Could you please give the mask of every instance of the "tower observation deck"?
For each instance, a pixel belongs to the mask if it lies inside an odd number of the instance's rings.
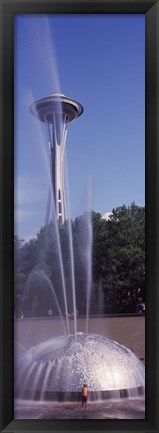
[[[51,180],[52,190],[49,194],[45,222],[46,225],[49,221],[50,208],[51,198],[51,192],[53,197],[57,219],[62,223],[67,219],[67,213],[66,198],[64,176],[64,154],[68,123],[74,120],[83,113],[83,109],[82,105],[74,100],[69,98],[61,93],[53,93],[48,96],[33,103],[30,108],[31,113],[41,121],[45,123],[47,132],[47,137],[50,154],[51,176]]]

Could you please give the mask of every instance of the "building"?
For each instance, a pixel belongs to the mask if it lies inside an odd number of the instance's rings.
[[[67,209],[64,173],[64,155],[68,123],[74,120],[83,113],[83,106],[74,100],[67,97],[61,93],[53,93],[48,96],[33,103],[30,108],[31,113],[46,125],[47,138],[50,154],[50,162],[51,186],[46,212],[45,225],[49,222],[50,209],[51,205],[51,198],[53,198],[54,213],[58,221],[62,223],[67,219]]]

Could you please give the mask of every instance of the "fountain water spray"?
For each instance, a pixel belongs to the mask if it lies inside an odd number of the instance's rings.
[[[59,224],[63,223],[68,220],[69,243],[71,267],[72,289],[75,330],[75,335],[69,335],[69,324],[67,316],[67,330],[68,334],[49,340],[27,350],[19,347],[20,355],[16,357],[15,368],[15,397],[44,400],[69,400],[81,398],[81,388],[85,380],[90,388],[90,399],[111,398],[119,398],[123,396],[136,395],[144,390],[144,366],[130,350],[113,341],[100,336],[88,334],[88,322],[91,288],[91,255],[92,237],[91,214],[89,214],[86,225],[88,230],[87,256],[88,271],[87,278],[86,327],[86,334],[78,333],[75,316],[76,303],[74,269],[73,258],[73,244],[70,215],[68,211],[66,193],[64,185],[64,155],[68,123],[79,117],[83,111],[83,107],[78,103],[60,93],[57,70],[55,66],[55,55],[50,44],[51,35],[47,19],[42,33],[39,28],[39,35],[42,39],[40,44],[38,40],[35,52],[39,49],[41,64],[45,65],[45,72],[51,72],[51,78],[50,83],[55,82],[55,87],[58,93],[53,93],[46,97],[33,103],[31,107],[31,113],[46,125],[48,143],[50,155],[49,185],[50,189],[45,221],[46,225],[49,220],[50,210],[52,201],[53,216],[60,267],[66,313],[68,313],[65,278],[59,231]],[[34,24],[32,41],[36,43]],[[46,68],[49,59],[50,63],[49,68]]]
[[[88,199],[88,210],[85,215],[86,219],[87,240],[86,251],[86,255],[87,259],[86,264],[87,262],[87,268],[86,272],[87,276],[86,293],[87,298],[86,299],[86,333],[88,333],[89,316],[90,308],[91,291],[92,285],[92,210],[91,212],[92,206],[92,191],[91,182],[89,179]]]
[[[37,117],[40,121],[45,123],[47,131],[47,135],[50,152],[51,171],[52,193],[54,212],[54,219],[62,223],[67,220],[69,237],[70,258],[71,268],[72,291],[73,301],[73,307],[75,331],[75,339],[77,330],[76,323],[76,309],[75,286],[74,265],[73,250],[73,246],[70,215],[67,219],[67,211],[66,196],[64,177],[64,154],[66,138],[67,128],[68,123],[74,120],[82,114],[83,110],[82,105],[60,93],[54,93],[46,97],[33,103],[30,109],[32,114]],[[60,254],[60,264],[62,260],[60,245],[58,245]],[[48,204],[47,209],[47,217],[48,219],[50,210]],[[68,316],[68,310],[66,304],[66,316]],[[64,289],[65,297],[65,305],[66,303],[66,292]],[[64,286],[64,275],[62,278]]]
[[[36,128],[36,133],[38,144],[40,144],[43,157],[45,163],[49,186],[49,190],[47,206],[45,218],[45,225],[48,223],[49,219],[50,207],[52,211],[52,221],[54,232],[56,239],[59,266],[60,268],[60,274],[62,286],[64,301],[65,310],[67,314],[68,312],[66,290],[64,270],[61,247],[58,224],[56,216],[55,205],[53,193],[51,169],[52,165],[51,161],[48,161],[48,155],[47,148],[45,144],[45,140],[43,132],[43,128],[38,127],[40,128]],[[27,105],[34,106],[34,99],[33,94],[30,89],[27,93]],[[66,313],[66,320],[67,330],[69,335],[69,325],[68,316]],[[57,119],[58,125],[62,123],[62,119],[60,113]],[[47,32],[45,33],[49,34],[49,29],[47,20],[45,20],[45,25]],[[53,75],[55,75],[54,79],[57,85],[58,83],[57,76],[57,72],[55,70]],[[49,131],[47,123],[46,124],[47,134],[47,138],[49,142]],[[39,123],[39,127],[43,124]],[[58,112],[61,112],[60,107]],[[49,45],[47,44],[47,50]],[[58,106],[59,104],[61,102],[58,102]],[[66,135],[66,129],[65,132]]]
[[[111,398],[132,397],[136,397],[144,393],[144,366],[137,358],[132,351],[114,341],[97,335],[77,333],[76,341],[73,335],[57,337],[40,344],[32,348],[22,356],[19,364],[17,368],[19,375],[15,390],[15,395],[20,396],[25,399],[70,401],[81,400],[81,389],[84,382],[87,382],[90,392],[90,400],[95,400]]]
[[[51,164],[51,181],[53,204],[53,214],[56,231],[56,236],[61,266],[63,270],[59,230],[60,224],[68,223],[69,246],[71,262],[71,271],[74,317],[75,331],[74,335],[65,335],[49,340],[34,347],[21,354],[20,358],[16,363],[15,386],[15,396],[26,399],[43,400],[75,400],[80,398],[82,384],[87,381],[90,391],[90,399],[113,398],[119,398],[125,396],[137,396],[144,392],[144,366],[130,350],[109,339],[88,333],[88,321],[91,289],[92,253],[92,235],[91,212],[86,212],[85,217],[86,243],[85,247],[87,275],[86,330],[86,334],[77,332],[77,325],[75,316],[76,304],[73,250],[73,239],[71,227],[71,221],[67,212],[66,197],[64,186],[63,166],[64,148],[65,143],[61,146],[62,140],[66,140],[66,131],[67,123],[82,113],[82,106],[61,94],[51,94],[50,96],[34,103],[31,107],[31,112],[47,125],[50,146]],[[63,116],[63,133],[58,123],[56,113],[59,109],[58,98],[62,99],[62,106],[60,116]],[[67,301],[64,271],[62,278],[64,289],[64,296],[67,310]],[[55,129],[52,135],[50,125]],[[58,167],[61,174],[58,178]]]

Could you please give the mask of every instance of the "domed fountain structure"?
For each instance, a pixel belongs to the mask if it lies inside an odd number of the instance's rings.
[[[90,400],[96,400],[110,398],[116,398],[141,395],[144,391],[144,366],[137,358],[132,351],[114,341],[98,335],[77,333],[76,339],[74,335],[68,335],[54,338],[38,345],[25,352],[22,356],[18,364],[18,381],[16,385],[16,393],[18,397],[35,400],[45,400],[74,401],[81,399],[81,389],[84,382],[87,382],[90,392]]]

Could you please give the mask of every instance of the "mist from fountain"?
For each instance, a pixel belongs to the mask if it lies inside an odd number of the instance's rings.
[[[46,15],[37,20],[32,17],[31,24],[29,28],[30,37],[33,41],[34,47],[33,47],[37,63],[42,70],[45,64],[45,75],[52,88],[52,82],[55,89],[54,94],[60,95],[60,86],[58,69],[57,64],[55,47],[53,41],[52,35],[53,31],[49,24],[49,20]],[[44,131],[43,126],[39,120],[36,130],[38,141],[41,147],[41,151],[44,158],[49,185],[49,189],[51,193],[52,221],[54,227],[54,231],[56,235],[57,249],[59,257],[60,271],[63,293],[64,302],[66,317],[67,331],[69,335],[68,306],[68,304],[66,287],[63,260],[60,239],[59,229],[56,214],[51,174],[48,151],[53,138],[50,131],[47,118],[45,124],[48,143],[48,149],[46,147],[46,140],[44,136]],[[68,175],[66,168],[66,161],[65,159],[64,172],[65,178],[66,210],[67,220],[66,225],[68,233],[70,261],[70,272],[72,291],[73,317],[74,319],[74,333],[76,338],[77,329],[76,306],[75,272],[74,265],[73,239],[72,232],[72,224],[71,220],[69,196]],[[56,114],[56,126],[57,124],[56,132],[53,128],[53,134],[57,133],[57,139],[60,144],[64,134],[68,134],[64,127],[64,119],[62,113],[62,106],[60,98],[57,98],[57,103],[58,111]],[[33,93],[30,89],[27,93],[27,101],[30,107],[34,101]],[[88,266],[88,272],[90,275],[90,266]],[[43,35],[42,37],[41,30],[43,26]],[[88,303],[87,301],[87,310],[89,310]],[[91,279],[88,276],[88,281]]]
[[[32,305],[30,305],[30,309],[31,317],[34,310],[34,306],[35,302],[41,302],[41,305],[44,301],[44,300],[48,295],[45,290],[48,289],[49,297],[50,297],[60,318],[63,329],[64,335],[66,332],[65,324],[64,320],[60,305],[55,291],[52,283],[48,277],[45,271],[40,269],[34,268],[32,272],[30,273],[28,278],[26,282],[26,292],[31,292],[29,293],[35,292],[33,295]]]
[[[65,185],[66,211],[67,219],[65,223],[68,235],[68,244],[69,248],[68,248],[70,259],[70,277],[72,290],[73,310],[74,324],[74,328],[75,340],[76,338],[77,329],[76,312],[76,302],[75,281],[74,258],[73,246],[72,223],[70,213],[70,207],[68,189],[68,175],[66,175],[65,165],[63,163],[65,181]],[[59,224],[57,220],[55,205],[55,198],[53,193],[54,187],[51,179],[52,201],[51,200],[52,207],[53,223],[56,232],[57,244],[60,262],[61,275],[62,279],[64,300],[66,316],[68,333],[69,333],[68,308],[66,288],[64,270],[63,260],[61,248],[60,237],[59,228],[60,230]],[[56,138],[59,144],[60,145],[64,135],[66,135],[67,130],[65,128],[65,121],[62,115],[62,104],[60,99],[61,98],[57,99],[58,105],[58,113],[56,113],[56,127],[54,131],[53,129],[53,134],[57,135]],[[46,124],[48,143],[51,144],[51,137],[49,131],[48,125],[46,120],[45,124]],[[48,174],[50,180],[50,170]],[[64,159],[64,153],[63,155],[63,161]]]
[[[74,256],[73,244],[72,225],[70,211],[69,189],[68,182],[69,184],[68,177],[67,160],[65,157],[65,196],[66,200],[67,212],[66,212],[68,217],[67,220],[68,237],[69,241],[70,259],[71,282],[72,284],[72,293],[73,309],[74,329],[75,340],[76,340],[77,328],[77,320],[76,313],[77,309],[76,304],[76,296],[75,279],[75,275]]]
[[[44,134],[45,131],[43,129],[40,122],[38,122],[35,130],[36,132],[36,138],[40,148],[43,158],[45,165],[46,172],[49,186],[51,203],[52,215],[53,232],[55,236],[55,241],[57,245],[58,256],[58,260],[60,268],[60,272],[62,288],[63,292],[65,310],[66,312],[66,317],[67,331],[69,335],[68,307],[67,304],[67,300],[65,280],[64,270],[60,240],[58,224],[56,216],[55,206],[53,194],[52,182],[51,175],[49,157],[48,152],[49,146],[47,149],[46,144],[46,138]],[[27,106],[28,110],[31,105],[32,105],[34,101],[33,93],[30,89],[27,93],[26,102],[27,100]],[[60,114],[58,121],[61,125],[62,123],[62,119]],[[49,135],[47,132],[48,144],[49,142]],[[62,126],[60,126],[60,132],[62,127]],[[57,77],[55,81],[56,83],[57,81]],[[47,128],[47,122],[46,124],[46,130]],[[57,74],[54,75],[57,76]]]
[[[67,331],[69,334],[69,327],[68,314],[67,295],[65,280],[64,268],[62,255],[61,244],[60,240],[59,229],[56,217],[55,206],[53,194],[52,195],[52,202],[53,214],[53,218],[52,222],[55,230],[54,229],[56,236],[57,248],[59,260],[60,267],[60,271],[62,283],[63,293],[65,310],[66,314]]]
[[[88,191],[87,208],[87,212],[85,213],[86,225],[86,250],[85,248],[86,260],[85,264],[86,268],[86,333],[88,333],[89,320],[90,306],[91,295],[92,281],[92,235],[93,237],[92,230],[92,211],[91,213],[92,205],[92,187],[91,182],[89,179]]]

